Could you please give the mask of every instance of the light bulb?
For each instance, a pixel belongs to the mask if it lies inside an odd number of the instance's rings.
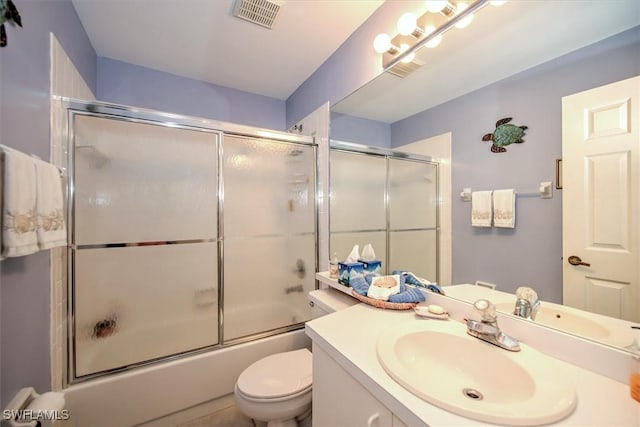
[[[414,14],[410,13],[406,13],[401,15],[397,22],[397,26],[398,32],[402,35],[408,35],[413,33],[416,28],[417,20]]]
[[[434,13],[438,13],[444,9],[448,4],[449,2],[445,0],[426,0],[425,3],[426,3],[426,7],[428,11]]]
[[[382,53],[386,52],[390,49],[391,45],[391,40],[390,36],[384,33],[380,33],[380,34],[376,36],[373,43],[374,49],[377,53]]]
[[[415,57],[415,54],[416,53],[412,52],[407,55],[400,61],[403,63],[411,63]],[[409,45],[402,43],[400,47],[400,52],[401,54],[405,52],[409,49]]]
[[[434,48],[438,46],[441,43],[442,39],[442,35],[437,35],[437,36],[433,38],[426,43],[425,44],[426,47],[430,48]],[[430,25],[425,28],[425,34],[428,35],[432,33],[436,30],[436,27]]]
[[[469,14],[463,19],[454,25],[458,28],[464,28],[471,24],[474,18],[474,14]],[[461,13],[469,7],[468,3],[461,2],[457,4],[457,13],[459,14]]]

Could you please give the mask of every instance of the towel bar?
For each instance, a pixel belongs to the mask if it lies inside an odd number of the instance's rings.
[[[537,191],[522,192],[516,191],[516,196],[537,196],[541,198],[552,198],[553,194],[552,183],[548,181],[544,182],[541,182],[539,186]],[[460,194],[461,200],[466,202],[471,201],[472,188],[464,188]]]

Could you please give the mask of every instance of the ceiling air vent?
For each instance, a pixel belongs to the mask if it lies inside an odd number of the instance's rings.
[[[407,63],[399,62],[395,65],[386,71],[390,73],[399,77],[403,78],[411,73],[421,67],[422,64],[415,61],[411,61],[413,62]]]
[[[283,1],[265,0],[236,0],[234,11],[235,16],[258,25],[271,29],[283,4]]]

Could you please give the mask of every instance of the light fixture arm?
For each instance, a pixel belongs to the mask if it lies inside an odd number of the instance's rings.
[[[489,0],[479,0],[472,5],[449,20],[444,24],[431,33],[427,35],[410,48],[403,52],[402,52],[387,65],[383,71],[388,71],[408,56],[416,52],[430,41],[453,27],[457,23],[466,17],[476,12],[489,3]]]
[[[448,18],[452,17],[456,12],[456,7],[452,4],[449,2],[447,2],[447,4],[440,12],[440,13]]]

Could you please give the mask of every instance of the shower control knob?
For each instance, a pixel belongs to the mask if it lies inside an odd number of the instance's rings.
[[[315,305],[313,301],[309,301],[308,303],[310,307],[314,307]]]

